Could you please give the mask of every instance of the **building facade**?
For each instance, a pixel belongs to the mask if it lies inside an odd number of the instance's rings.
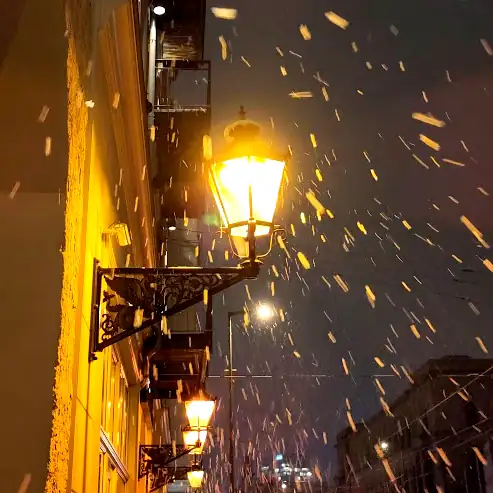
[[[382,411],[365,422],[357,423],[355,432],[349,426],[337,436],[339,470],[337,479],[338,491],[374,493],[398,491],[409,493],[465,493],[469,492],[488,493],[492,488],[487,479],[489,473],[485,468],[490,453],[493,380],[493,359],[474,359],[464,356],[450,356],[435,360],[430,360],[412,375],[413,385],[394,402],[386,412]]]
[[[202,58],[205,9],[182,1],[179,8],[169,8],[159,25],[147,0],[67,0],[63,2],[22,1],[3,4],[2,29],[5,38],[0,55],[0,95],[2,99],[0,153],[0,225],[7,240],[2,243],[5,268],[0,287],[6,326],[0,347],[0,369],[14,378],[1,389],[0,490],[57,493],[114,493],[145,492],[150,486],[139,475],[140,445],[181,442],[181,425],[185,422],[182,404],[178,402],[177,388],[192,392],[204,386],[211,337],[194,312],[169,323],[168,338],[161,345],[164,327],[147,329],[108,347],[91,357],[91,330],[93,315],[95,267],[163,266],[170,255],[176,263],[190,259],[190,246],[199,236],[200,200],[190,205],[186,197],[195,197],[188,189],[199,183],[198,175],[182,173],[175,191],[162,179],[173,160],[158,146],[170,136],[171,119],[157,125],[149,108],[157,109],[155,93],[147,91],[156,85],[156,65],[164,67],[167,59],[186,64],[192,50],[197,61]],[[192,170],[200,169],[202,134],[208,133],[207,118],[200,126],[201,137],[188,142],[188,162]],[[179,241],[163,241],[169,216],[182,225]],[[165,101],[178,72],[174,69],[159,97]],[[177,101],[165,102],[168,117],[180,106]],[[183,143],[191,131],[183,124]],[[181,54],[173,46],[187,46]],[[192,247],[193,262],[200,257]],[[156,54],[156,40],[160,40],[160,52]]]

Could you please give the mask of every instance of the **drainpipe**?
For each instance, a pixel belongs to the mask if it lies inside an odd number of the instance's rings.
[[[148,390],[152,377],[150,361],[151,359],[161,347],[163,334],[160,325],[156,324],[152,326],[152,332],[150,333],[144,338],[142,346],[143,370],[143,379],[141,383],[141,388],[147,390]]]
[[[156,64],[156,47],[157,35],[155,15],[151,14],[151,21],[149,37],[149,61],[148,66],[147,89],[148,99],[150,103],[154,106],[155,102],[155,84],[156,72],[155,68]],[[149,115],[149,127],[152,127],[154,124],[154,107],[152,111]]]
[[[150,4],[149,0],[139,0],[139,17],[141,30],[140,35],[141,37],[142,59],[144,78],[144,82],[147,86],[148,77],[149,41],[148,37],[150,22],[151,15]]]

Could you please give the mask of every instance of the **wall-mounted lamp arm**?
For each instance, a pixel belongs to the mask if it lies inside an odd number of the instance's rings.
[[[95,353],[155,324],[160,324],[163,318],[173,315],[204,301],[205,292],[212,296],[246,279],[254,279],[258,276],[260,263],[251,261],[236,267],[214,268],[186,267],[162,268],[102,268],[95,262],[93,286],[93,309],[91,325],[90,360],[95,359]]]

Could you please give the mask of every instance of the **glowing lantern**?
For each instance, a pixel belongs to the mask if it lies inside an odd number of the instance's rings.
[[[224,133],[227,146],[222,156],[209,165],[209,181],[222,221],[233,241],[240,257],[248,255],[251,261],[255,261],[255,237],[272,235],[274,228],[274,217],[285,169],[285,158],[273,153],[271,146],[260,138],[261,127],[257,123],[246,119],[244,108],[240,107],[240,119],[227,126]],[[242,240],[247,240],[248,247],[246,251],[240,247]]]
[[[191,487],[192,488],[197,489],[195,488],[200,488],[202,484],[204,476],[204,471],[196,468],[193,469],[187,473],[187,477]]]
[[[188,427],[183,430],[183,436],[184,444],[188,447],[194,447],[191,453],[197,455],[202,454],[203,449],[207,436],[208,431],[205,429],[192,429]]]
[[[257,156],[247,155],[226,160],[212,164],[210,170],[210,185],[223,222],[232,237],[241,237],[245,238],[248,234],[248,226],[250,222],[255,221],[255,236],[264,236],[270,234],[274,225],[273,220],[285,167],[285,161]]]
[[[186,413],[191,427],[197,429],[206,429],[209,423],[213,413],[215,406],[214,400],[210,399],[193,399],[185,402]]]

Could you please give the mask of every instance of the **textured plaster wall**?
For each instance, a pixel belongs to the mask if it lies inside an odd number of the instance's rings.
[[[58,347],[58,354],[53,391],[54,396],[52,430],[48,468],[48,475],[45,488],[46,493],[65,493],[69,484],[69,475],[73,396],[73,369],[75,352],[76,332],[79,327],[77,316],[77,307],[80,302],[79,289],[80,278],[81,236],[84,207],[83,186],[86,157],[86,141],[88,118],[88,110],[85,105],[84,76],[88,70],[91,30],[91,11],[90,2],[85,0],[68,0],[65,5],[66,23],[65,35],[68,43],[68,54],[66,59],[67,93],[68,168],[66,190],[65,241],[63,253],[64,266],[61,302],[61,329]]]

